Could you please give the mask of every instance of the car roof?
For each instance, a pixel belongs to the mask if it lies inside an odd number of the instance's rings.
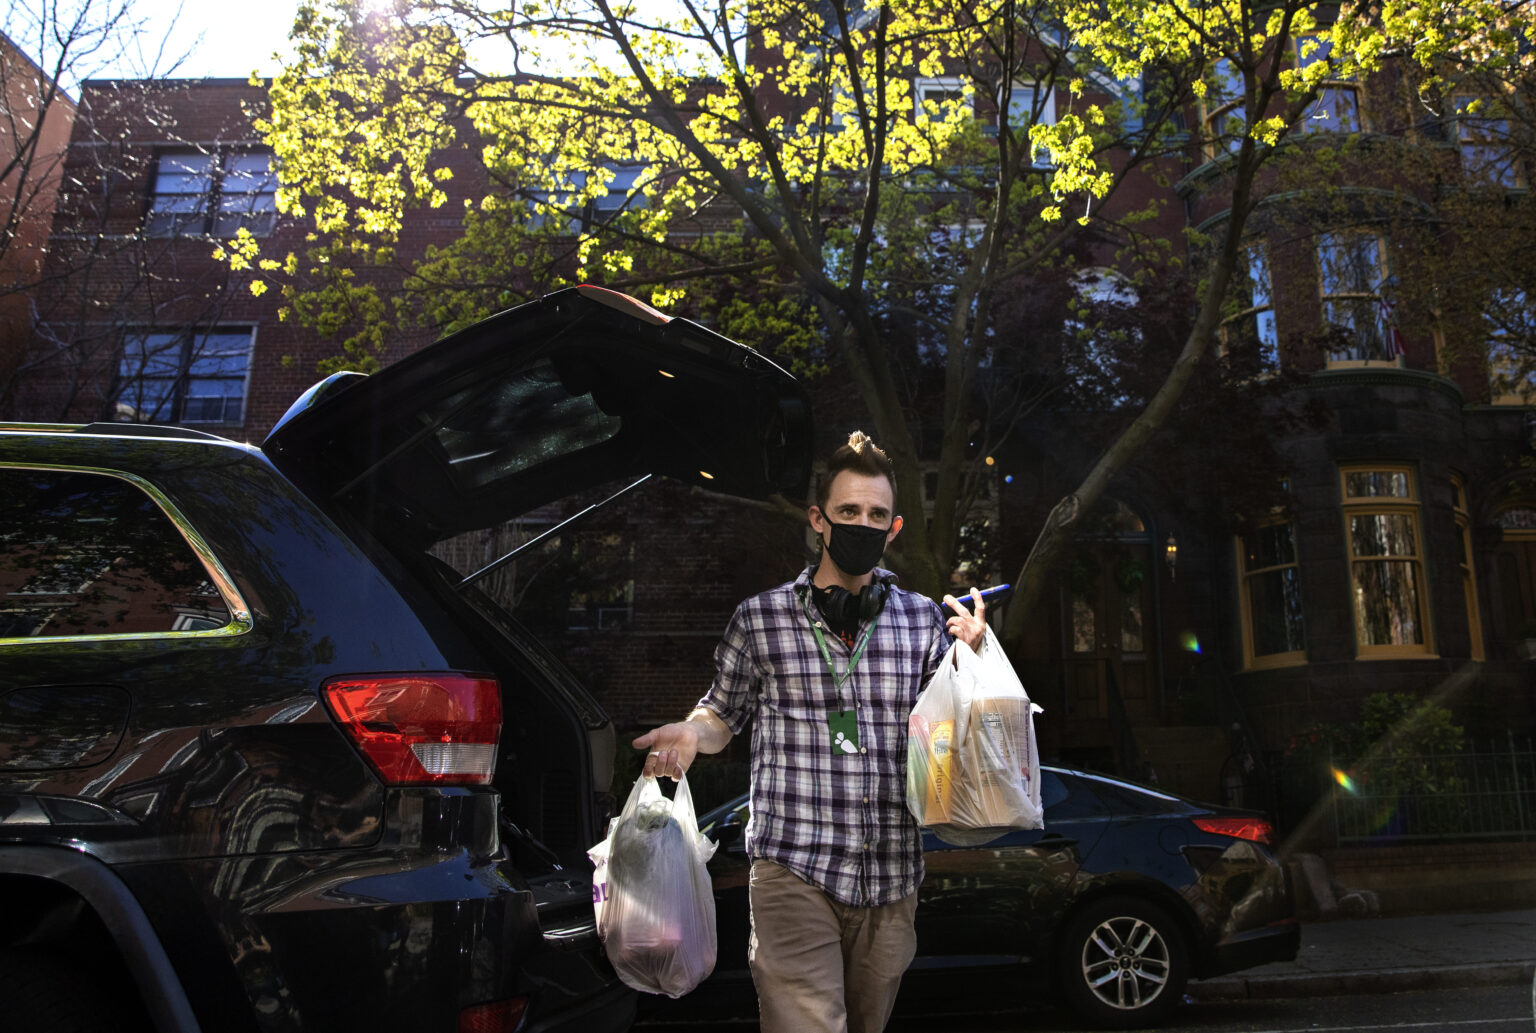
[[[85,435],[212,441],[222,443],[234,443],[231,439],[214,433],[178,425],[122,422],[97,422],[86,424],[40,423],[5,421],[0,423],[0,431],[35,433],[51,433]]]

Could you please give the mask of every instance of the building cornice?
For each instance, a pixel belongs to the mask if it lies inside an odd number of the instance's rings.
[[[1303,204],[1313,197],[1326,193],[1388,201],[1396,205],[1408,205],[1422,210],[1427,214],[1434,214],[1429,205],[1421,199],[1400,191],[1374,187],[1346,186],[1331,186],[1312,190],[1298,190],[1286,191],[1261,197],[1256,204],[1256,209],[1288,204]],[[1196,233],[1204,233],[1230,218],[1231,210],[1225,209],[1205,219],[1193,228]]]
[[[1368,366],[1314,371],[1309,375],[1310,385],[1315,388],[1369,386],[1408,387],[1441,392],[1460,407],[1465,405],[1463,392],[1454,381],[1434,373],[1383,364],[1380,368]]]
[[[1299,134],[1293,131],[1284,140],[1272,146],[1255,141],[1255,148],[1279,152],[1292,151],[1307,147],[1322,147],[1330,143],[1340,143],[1366,151],[1408,147],[1442,150],[1454,146],[1435,141],[1406,138],[1399,134],[1364,131],[1350,134]],[[1188,172],[1172,186],[1175,192],[1182,200],[1188,200],[1205,185],[1228,173],[1237,160],[1237,154],[1225,153],[1205,161]]]

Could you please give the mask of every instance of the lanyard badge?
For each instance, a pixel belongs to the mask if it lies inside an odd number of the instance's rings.
[[[859,746],[857,722],[857,712],[853,710],[839,710],[828,714],[827,723],[833,755],[846,754],[854,754],[859,752]]]
[[[857,718],[857,711],[846,706],[841,690],[862,658],[871,636],[881,616],[877,614],[869,621],[855,646],[847,668],[840,674],[832,657],[819,623],[812,614],[808,594],[802,598],[803,608],[823,659],[832,677],[837,697],[837,710],[830,712],[827,718],[830,749],[835,756],[860,753]]]

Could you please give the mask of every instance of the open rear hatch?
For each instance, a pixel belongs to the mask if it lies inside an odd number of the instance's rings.
[[[688,320],[668,317],[634,299],[599,287],[570,288],[488,318],[369,376],[337,373],[309,390],[278,423],[261,446],[276,465],[321,505],[346,510],[384,541],[420,549],[464,531],[498,525],[552,501],[621,478],[657,473],[720,492],[761,500],[776,493],[802,499],[810,474],[811,416],[806,392],[791,375],[760,354]]]
[[[760,354],[690,321],[665,316],[631,297],[598,288],[579,286],[497,314],[373,374],[338,373],[315,385],[290,408],[261,446],[278,468],[322,507],[362,526],[396,553],[421,555],[441,540],[499,525],[578,492],[655,473],[720,492],[758,499],[778,493],[803,500],[810,474],[811,418],[807,394],[793,377]],[[586,778],[570,773],[590,792],[606,790],[614,746],[611,722],[581,685],[496,603],[461,583],[455,590],[463,605],[515,644],[519,677],[540,683],[552,698],[531,724],[547,739],[559,713],[567,713],[586,734],[586,744],[540,766],[540,778],[497,779],[510,814],[543,815],[566,804],[543,799],[541,785],[561,785],[559,765],[587,766]],[[573,814],[552,845],[561,858],[539,856],[548,827],[503,828],[503,840],[536,894],[546,939],[580,952],[593,939],[590,880],[558,865],[584,856],[592,823]],[[572,808],[591,795],[569,793]],[[524,697],[522,713],[541,705]]]

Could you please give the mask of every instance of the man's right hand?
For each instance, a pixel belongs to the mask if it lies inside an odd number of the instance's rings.
[[[710,710],[701,707],[693,712],[686,721],[663,725],[634,739],[632,744],[635,748],[649,750],[642,772],[642,776],[681,778],[699,752],[715,753],[723,749],[731,737],[731,732],[722,720]]]

